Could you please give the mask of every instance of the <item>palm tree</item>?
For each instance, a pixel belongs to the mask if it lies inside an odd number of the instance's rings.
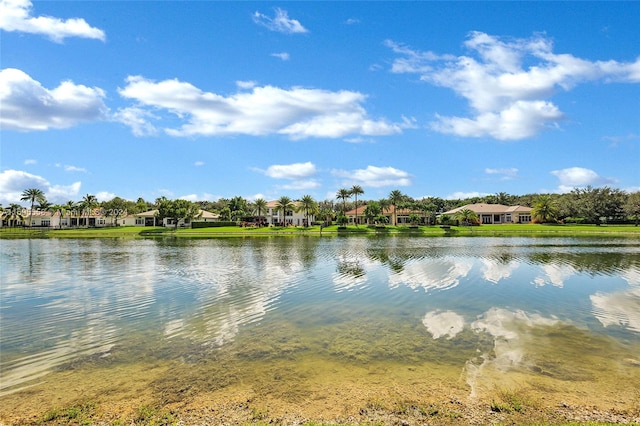
[[[282,226],[286,226],[286,212],[289,211],[293,210],[295,206],[290,198],[286,196],[282,196],[277,202],[276,207],[276,211],[282,211]]]
[[[342,214],[345,215],[346,209],[346,200],[350,198],[351,194],[350,190],[342,188],[343,189],[339,189],[336,195],[336,199],[341,199],[343,204]]]
[[[555,222],[558,216],[559,210],[556,202],[548,195],[540,195],[536,201],[531,211],[533,218],[543,223]]]
[[[87,215],[87,219],[85,225],[88,226],[89,218],[93,209],[98,206],[98,201],[96,196],[91,194],[86,194],[80,203],[83,211],[83,216],[85,212]]]
[[[394,207],[393,212],[394,222],[394,226],[397,226],[397,208],[398,204],[402,203],[406,198],[406,196],[399,190],[393,190],[390,194],[388,198],[391,205]]]
[[[368,203],[363,212],[368,223],[375,223],[377,217],[381,215],[382,213],[381,207],[379,202],[372,201]]]
[[[22,216],[23,207],[18,204],[10,204],[8,208],[3,210],[2,216],[8,223],[10,227],[16,226],[16,222],[25,220],[23,214]]]
[[[70,213],[70,216],[74,216],[76,212],[77,204],[76,202],[69,200],[64,206],[66,211]],[[70,220],[69,226],[71,226],[71,222]],[[76,221],[76,225],[77,227],[77,223]]]
[[[55,205],[51,205],[47,208],[51,211],[53,217],[56,213],[59,213],[60,217],[59,222],[59,227],[61,230],[62,226],[62,220],[64,216],[65,212],[65,205],[59,204],[53,204]]]
[[[267,211],[267,201],[261,198],[257,198],[259,199],[254,200],[253,207],[254,207],[254,211],[257,212],[259,223],[262,224],[262,211]]]
[[[45,195],[43,191],[37,188],[31,188],[23,191],[21,195],[21,201],[30,201],[31,207],[30,205],[29,227],[33,226],[32,225],[33,208],[36,201],[39,203],[45,202],[46,200]]]
[[[300,203],[298,207],[298,211],[305,211],[305,217],[306,225],[304,226],[309,226],[309,221],[308,219],[310,211],[312,215],[316,214],[318,210],[318,206],[316,201],[309,195],[305,195],[300,199]]]
[[[363,195],[364,191],[362,187],[358,185],[353,185],[351,189],[350,188],[350,192],[355,198],[355,219],[356,227],[358,224],[358,195]]]
[[[462,209],[455,214],[455,218],[461,222],[461,224],[463,224],[469,226],[474,223],[477,223],[478,219],[478,215],[473,211],[469,209]]]

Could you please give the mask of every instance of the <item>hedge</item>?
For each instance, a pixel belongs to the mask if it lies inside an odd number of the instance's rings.
[[[191,227],[192,228],[199,228],[220,227],[237,226],[237,223],[233,221],[217,221],[215,222],[192,222]]]

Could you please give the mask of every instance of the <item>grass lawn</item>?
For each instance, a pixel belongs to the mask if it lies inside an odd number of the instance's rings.
[[[131,238],[140,237],[230,237],[310,235],[323,236],[348,235],[400,235],[423,236],[586,236],[615,236],[640,237],[640,227],[629,225],[552,225],[530,224],[499,224],[501,225],[459,226],[452,226],[448,229],[444,229],[439,226],[429,226],[413,227],[401,226],[369,227],[365,225],[341,227],[334,225],[322,229],[318,226],[305,227],[266,227],[262,228],[222,227],[189,229],[191,228],[178,229],[159,227],[132,227],[84,228],[58,230],[40,229],[0,228],[0,238],[85,238],[108,237],[112,238],[123,237]]]

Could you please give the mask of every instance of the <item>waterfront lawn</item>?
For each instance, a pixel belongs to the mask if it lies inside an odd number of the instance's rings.
[[[417,227],[401,226],[370,227],[366,225],[339,227],[335,225],[327,227],[314,226],[310,227],[236,227],[188,228],[136,227],[132,226],[97,228],[56,229],[0,228],[0,238],[55,238],[146,237],[202,237],[245,236],[310,235],[382,235],[439,236],[561,236],[617,236],[640,237],[640,228],[632,225],[576,225],[514,224],[498,224],[496,225],[460,226],[442,227],[438,225]]]

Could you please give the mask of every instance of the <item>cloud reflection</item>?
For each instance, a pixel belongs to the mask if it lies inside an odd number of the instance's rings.
[[[389,287],[394,288],[405,285],[413,289],[423,288],[425,291],[434,290],[446,290],[458,286],[461,278],[466,277],[473,267],[473,261],[470,259],[464,259],[451,257],[443,259],[437,259],[428,261],[424,260],[417,262],[408,263],[403,270],[389,276]]]

